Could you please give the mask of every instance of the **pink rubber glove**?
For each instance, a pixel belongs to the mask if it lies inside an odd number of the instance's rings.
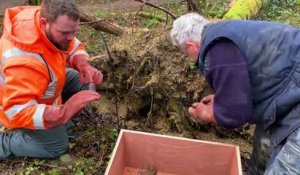
[[[103,79],[103,74],[97,69],[90,65],[89,61],[87,59],[78,57],[80,58],[76,58],[75,61],[74,65],[75,65],[80,74],[80,81],[83,85],[86,81],[89,83],[93,83],[97,85],[101,84],[101,83]]]
[[[101,95],[94,91],[89,90],[85,90],[77,93],[72,96],[64,105],[58,106],[47,106],[44,112],[44,125],[46,129],[49,129],[60,125],[65,124],[78,112],[87,105],[91,102],[100,99]]]

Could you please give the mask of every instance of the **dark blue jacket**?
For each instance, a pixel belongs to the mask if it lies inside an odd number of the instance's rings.
[[[272,142],[276,145],[280,142],[294,130],[300,126],[300,30],[290,26],[274,22],[258,21],[250,21],[234,20],[209,24],[204,30],[202,35],[201,48],[199,58],[199,67],[203,67],[203,63],[207,52],[214,42],[222,38],[226,38],[234,42],[239,48],[244,55],[248,66],[248,70],[251,87],[251,91],[253,103],[253,112],[252,116],[248,122],[250,123],[263,124],[270,133]]]

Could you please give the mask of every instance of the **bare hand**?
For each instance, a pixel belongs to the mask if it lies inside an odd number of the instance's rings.
[[[208,104],[213,103],[214,99],[214,94],[210,94],[212,95],[209,95],[203,98],[202,99],[200,102],[208,105]]]
[[[214,118],[213,105],[214,95],[210,95],[205,97],[199,102],[191,104],[193,105],[188,109],[189,114],[196,120],[201,123],[216,123],[215,116]]]

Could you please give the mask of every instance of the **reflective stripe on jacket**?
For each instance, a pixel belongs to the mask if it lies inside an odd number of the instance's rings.
[[[69,50],[66,53],[58,49],[49,41],[44,32],[40,27],[39,21],[40,17],[40,8],[27,6],[25,7],[16,7],[7,9],[5,13],[4,22],[3,35],[0,40],[0,56],[1,60],[0,67],[0,99],[0,120],[6,127],[13,128],[44,129],[43,116],[44,111],[47,105],[61,105],[61,93],[66,79],[65,70],[67,62],[72,67],[72,63],[78,56],[88,58],[88,55],[85,51],[83,46],[79,40],[75,39],[71,42]]]

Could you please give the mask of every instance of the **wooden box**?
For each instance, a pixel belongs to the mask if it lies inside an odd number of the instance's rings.
[[[106,170],[106,175],[242,175],[239,147],[236,146],[225,144],[190,139],[168,136],[147,133],[125,130],[121,130],[120,134],[115,147],[110,161]]]

